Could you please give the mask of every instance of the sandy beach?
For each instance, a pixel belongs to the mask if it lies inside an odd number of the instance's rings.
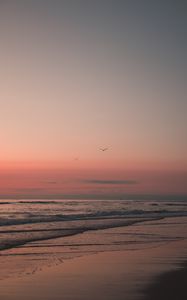
[[[181,266],[182,267],[173,271],[167,272],[166,272],[157,277],[155,281],[145,290],[145,296],[144,300],[152,300],[163,299],[178,300],[178,299],[182,300],[186,300],[187,298],[187,263],[185,263]]]
[[[5,300],[77,300],[85,300],[92,299],[105,300],[109,299],[114,300],[131,300],[180,299],[186,299],[182,294],[184,295],[185,289],[184,283],[186,279],[186,269],[182,263],[187,259],[187,240],[180,240],[156,246],[154,245],[143,249],[116,251],[105,251],[93,254],[89,254],[71,259],[65,259],[62,263],[57,265],[53,264],[47,267],[43,267],[37,272],[25,272],[18,276],[1,279],[0,284],[0,299]],[[93,233],[81,234],[83,240]],[[123,232],[128,229],[122,227],[117,230]],[[172,292],[176,289],[176,293]]]

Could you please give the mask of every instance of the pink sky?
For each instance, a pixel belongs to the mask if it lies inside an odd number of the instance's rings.
[[[9,169],[6,168],[0,172],[0,191],[1,197],[9,198],[14,197],[27,198],[32,197],[36,198],[47,197],[57,198],[61,197],[80,197],[80,195],[85,195],[89,198],[96,196],[103,195],[115,198],[124,195],[145,195],[143,194],[170,195],[174,194],[182,195],[187,194],[187,188],[186,184],[187,178],[187,172],[179,170],[169,170],[165,171],[161,170],[137,170],[127,169],[125,170],[104,168],[86,169],[78,167],[73,169],[53,168],[31,168],[27,167],[20,169],[16,168]]]
[[[124,17],[122,8],[116,16],[114,11],[106,11],[97,6],[82,15],[82,10],[75,12],[69,4],[45,4],[45,8],[34,2],[30,5],[15,1],[8,3],[3,3],[0,8],[0,30],[1,40],[0,59],[1,63],[0,76],[1,85],[0,94],[0,194],[7,195],[17,194],[66,193],[104,192],[108,193],[187,193],[186,184],[187,161],[186,116],[187,106],[184,80],[183,47],[175,42],[175,37],[164,31],[165,18],[158,23],[158,19],[153,9],[151,28],[141,10],[136,17],[129,6],[128,18]],[[76,178],[104,180],[137,180],[138,184],[88,184]],[[173,23],[168,19],[170,28],[182,32],[181,18]],[[52,177],[56,184],[42,183]],[[108,151],[100,152],[99,147],[109,147]]]

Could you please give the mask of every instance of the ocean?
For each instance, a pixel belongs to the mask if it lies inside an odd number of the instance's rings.
[[[172,241],[181,240],[187,238],[187,203],[186,199],[180,200],[176,198],[171,201],[162,199],[156,200],[91,200],[31,200],[27,199],[23,200],[0,200],[0,279],[10,276],[18,276],[22,274],[29,274],[40,270],[44,267],[48,267],[62,262],[66,259],[84,255],[106,251],[127,250],[135,250],[158,246]]]

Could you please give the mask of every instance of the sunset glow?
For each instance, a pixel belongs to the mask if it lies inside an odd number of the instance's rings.
[[[187,160],[186,115],[187,110],[185,76],[185,41],[180,40],[181,28],[185,22],[183,18],[176,18],[175,24],[161,16],[158,25],[156,11],[152,7],[150,13],[151,23],[143,8],[136,13],[129,1],[120,3],[122,9],[113,10],[110,6],[93,1],[92,5],[81,4],[76,14],[72,5],[62,1],[39,3],[33,0],[31,5],[23,1],[1,1],[0,6],[0,26],[1,42],[0,57],[1,61],[0,78],[1,82],[0,97],[0,164],[0,194],[5,195],[28,195],[40,198],[41,193],[58,195],[90,192],[119,194],[138,193],[148,194],[173,193],[186,194]],[[92,186],[81,182],[76,178],[87,179],[85,178],[120,180],[135,179],[139,183],[135,185],[116,185]],[[41,183],[52,179],[58,183],[51,185]],[[108,147],[107,151],[101,152],[99,147]],[[168,26],[174,27],[168,32]],[[173,34],[173,29],[178,35]]]

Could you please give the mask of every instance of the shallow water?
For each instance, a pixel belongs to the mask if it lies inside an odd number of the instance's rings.
[[[14,200],[10,201],[0,200],[0,248],[1,250],[23,244],[30,241],[41,240],[79,233],[87,230],[108,228],[133,224],[133,223],[149,219],[157,219],[168,216],[183,216],[187,215],[187,202],[183,201],[179,201],[174,201],[151,201],[133,200],[129,201],[125,200],[74,200],[76,201],[68,200]]]
[[[98,252],[122,250],[132,250],[145,249],[162,245],[174,241],[185,239],[187,235],[187,201],[168,201],[118,200],[114,201],[110,200],[53,200],[23,200],[0,200],[0,280],[8,277],[34,273],[41,270],[45,267],[49,267],[61,263],[66,259]]]

